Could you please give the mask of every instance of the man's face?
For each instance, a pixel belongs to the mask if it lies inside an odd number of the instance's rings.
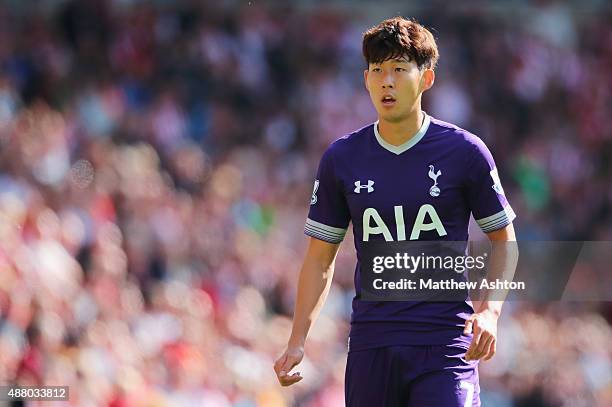
[[[420,70],[414,61],[409,61],[405,58],[387,60],[378,64],[371,63],[364,72],[365,84],[380,119],[392,122],[398,122],[405,119],[417,108],[421,93],[432,86],[434,78],[433,70],[424,68]]]

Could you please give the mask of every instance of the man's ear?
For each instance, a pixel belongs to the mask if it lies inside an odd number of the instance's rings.
[[[421,79],[421,91],[423,92],[429,89],[433,86],[435,79],[435,73],[433,69],[427,68],[423,71],[423,73]]]
[[[365,69],[364,72],[364,83],[367,90],[369,91],[367,80],[369,70],[367,69]]]

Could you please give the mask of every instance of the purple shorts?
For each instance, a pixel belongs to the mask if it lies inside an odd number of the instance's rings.
[[[478,361],[467,362],[464,358],[467,348],[462,344],[451,345],[419,346],[392,346],[349,352],[345,376],[345,399],[347,407],[375,406],[398,407],[480,407],[478,371]]]

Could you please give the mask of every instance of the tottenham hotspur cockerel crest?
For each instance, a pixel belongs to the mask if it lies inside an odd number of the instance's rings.
[[[432,197],[438,197],[440,194],[440,188],[436,185],[438,185],[437,179],[441,176],[442,172],[438,169],[437,173],[434,171],[434,167],[433,165],[429,165],[429,171],[428,175],[434,182],[433,187],[432,185],[429,191],[429,192]]]

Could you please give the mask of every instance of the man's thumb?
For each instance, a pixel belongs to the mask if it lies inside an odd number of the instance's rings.
[[[465,324],[465,327],[463,331],[463,334],[468,335],[472,333],[472,329],[473,321],[471,320],[467,320]]]
[[[280,373],[281,376],[285,376],[294,366],[296,364],[295,362],[295,358],[288,355],[281,366]]]

